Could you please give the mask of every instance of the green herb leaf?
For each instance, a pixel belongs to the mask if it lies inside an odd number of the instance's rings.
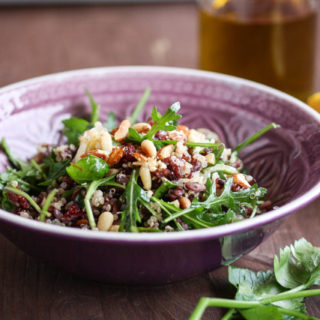
[[[117,127],[117,124],[116,117],[115,113],[111,111],[111,112],[108,113],[107,119],[105,123],[104,122],[104,127],[106,127],[109,132],[110,132]]]
[[[87,129],[89,125],[89,122],[83,119],[78,118],[74,117],[72,117],[61,122],[65,125],[64,134],[66,136],[68,140],[68,144],[72,144],[76,146],[78,146],[79,142],[79,139]]]
[[[144,92],[136,107],[134,111],[130,117],[129,119],[132,125],[136,122],[147,101],[150,95],[151,91],[150,87],[149,89],[148,87]]]
[[[75,163],[66,168],[68,175],[75,181],[79,184],[103,178],[109,170],[108,164],[103,160],[93,155],[89,155]]]
[[[1,141],[1,147],[7,156],[11,164],[17,169],[21,169],[24,163],[24,162],[20,160],[17,156],[14,155],[6,142],[5,138],[2,138]]]
[[[280,249],[279,257],[275,256],[274,259],[274,267],[276,279],[283,287],[292,289],[299,286],[308,287],[314,285],[320,285],[320,248],[313,246],[303,238],[294,243],[294,245],[288,246],[281,250]]]
[[[140,198],[148,203],[150,200],[145,191],[138,185],[137,181],[138,175],[137,170],[133,170],[131,176],[124,193],[123,197],[126,202],[126,207],[122,214],[120,227],[119,231],[132,232],[138,232],[137,226],[137,222],[141,222],[139,214],[138,205],[138,201]]]
[[[251,144],[259,138],[264,134],[270,130],[276,128],[280,128],[280,125],[273,123],[270,124],[259,131],[257,132],[242,143],[234,148],[234,152],[238,152],[242,149],[250,144]]]
[[[43,182],[39,183],[39,186],[48,186],[50,185],[60,177],[66,175],[66,170],[68,166],[69,166],[71,161],[70,160],[66,160],[57,162],[53,159],[54,158],[50,156],[45,159],[44,164],[48,169],[48,174],[47,178]]]
[[[170,106],[164,115],[162,117],[160,114],[157,110],[156,107],[153,108],[152,115],[154,122],[155,122],[148,133],[142,138],[146,139],[152,139],[156,132],[160,130],[167,131],[171,131],[176,129],[176,125],[175,121],[181,118],[181,115],[177,114],[180,109],[180,104],[181,103],[177,102]]]
[[[154,196],[154,197],[159,199],[163,197],[169,190],[170,189],[177,187],[177,183],[176,185],[168,180],[161,184],[161,186],[155,191]]]
[[[88,90],[85,90],[86,93],[89,98],[91,107],[91,111],[90,122],[93,126],[98,120],[99,122],[99,112],[100,106],[96,103],[91,94]]]

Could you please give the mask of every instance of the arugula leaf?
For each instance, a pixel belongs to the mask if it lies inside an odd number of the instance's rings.
[[[274,259],[274,267],[276,279],[283,287],[292,289],[299,286],[308,287],[314,285],[320,285],[320,248],[312,246],[309,242],[302,238],[294,243],[294,245],[288,246],[281,250],[280,250],[279,257],[275,256]]]
[[[1,142],[1,147],[3,151],[4,151],[12,165],[17,169],[21,169],[24,162],[22,161],[17,157],[13,154],[8,145],[4,137],[3,139],[2,137]]]
[[[234,148],[234,152],[238,152],[242,149],[250,144],[251,144],[259,138],[264,134],[270,130],[276,128],[280,128],[280,125],[279,125],[275,123],[272,123],[270,124],[254,134],[242,143],[237,146]]]
[[[144,136],[144,139],[152,139],[156,132],[157,132],[161,130],[166,131],[171,131],[176,129],[176,125],[175,121],[181,118],[181,115],[177,114],[180,109],[180,103],[176,102],[168,108],[168,109],[164,115],[160,117],[160,113],[158,112],[156,107],[153,108],[152,115],[156,119],[153,119],[155,122],[148,133]]]
[[[85,91],[89,98],[91,107],[90,122],[86,120],[80,118],[74,117],[69,118],[62,121],[65,127],[63,133],[64,131],[64,135],[67,137],[68,143],[68,144],[72,144],[76,146],[78,146],[79,142],[79,138],[82,136],[85,131],[93,127],[95,123],[95,122],[99,121],[99,110],[100,108],[94,100],[92,96],[88,90],[85,90]]]
[[[233,183],[233,179],[231,176],[226,182],[223,191],[221,195],[216,195],[216,188],[215,184],[207,180],[206,200],[201,202],[197,202],[193,201],[190,208],[175,213],[169,217],[164,220],[165,224],[176,218],[188,214],[189,216],[203,221],[203,217],[206,216],[207,227],[210,226],[209,219],[208,220],[209,214],[218,213],[223,214],[222,206],[223,206],[230,210],[228,218],[231,218],[231,213],[234,212],[238,213],[241,212],[241,207],[246,204],[251,205],[256,205],[258,200],[266,194],[267,190],[264,188],[259,188],[256,184],[246,189],[235,192],[232,192],[231,189]],[[207,212],[205,216],[203,212],[205,209]],[[214,218],[215,216],[211,217]]]
[[[168,180],[163,183],[162,183],[160,187],[158,188],[157,189],[154,194],[154,197],[159,199],[163,197],[169,190],[170,189],[177,187],[177,184],[172,183],[172,182]]]
[[[117,127],[116,116],[114,112],[110,111],[108,114],[106,121],[104,124],[104,128],[105,126],[109,132],[110,132]]]
[[[96,103],[91,94],[88,90],[85,90],[86,93],[89,98],[91,107],[92,110],[91,111],[90,122],[93,126],[98,120],[99,122],[99,112],[100,106]]]
[[[149,88],[147,88],[144,92],[137,105],[134,111],[130,117],[129,119],[132,125],[136,122],[147,101],[151,92],[151,89]]]
[[[76,146],[79,144],[79,139],[87,129],[89,125],[89,122],[83,119],[78,118],[74,117],[72,117],[61,122],[65,125],[64,134],[66,136],[68,140],[68,144],[72,144]]]
[[[119,231],[132,232],[138,232],[137,226],[137,222],[142,222],[139,215],[138,204],[138,200],[141,199],[147,202],[151,201],[150,200],[145,191],[139,186],[137,182],[138,174],[136,169],[134,169],[130,177],[129,183],[128,183],[123,196],[126,201],[126,207],[122,214],[120,227]]]
[[[39,186],[48,186],[50,185],[60,177],[65,175],[67,174],[66,169],[70,164],[71,160],[65,160],[57,162],[50,156],[49,156],[45,159],[44,164],[48,169],[48,174],[47,178],[43,182],[39,183]]]

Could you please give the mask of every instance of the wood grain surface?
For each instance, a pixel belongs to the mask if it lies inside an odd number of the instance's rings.
[[[72,69],[113,65],[165,65],[187,67],[197,67],[197,17],[195,4],[141,5],[84,6],[72,7],[9,7],[0,9],[0,86],[35,76]],[[150,287],[123,287],[111,286],[78,278],[36,261],[16,248],[0,235],[0,320],[40,320],[44,319],[53,320],[148,319],[187,319],[200,297],[207,296],[232,297],[235,292],[227,282],[227,269],[223,268],[182,282],[164,286]],[[271,268],[273,255],[282,247],[301,237],[305,237],[314,244],[320,246],[319,230],[320,226],[320,198],[307,207],[287,218],[277,232],[255,250],[238,261],[236,265],[257,270]],[[308,299],[308,310],[312,315],[320,316],[320,296]],[[203,319],[220,319],[223,310],[210,308],[206,313]]]

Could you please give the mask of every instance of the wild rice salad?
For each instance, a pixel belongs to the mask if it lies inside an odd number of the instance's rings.
[[[242,162],[237,152],[269,130],[278,126],[271,124],[263,129],[233,150],[226,148],[215,133],[207,129],[193,129],[178,123],[180,104],[175,102],[162,116],[154,106],[151,117],[145,122],[136,121],[150,93],[148,88],[143,95],[131,117],[117,124],[114,112],[110,112],[105,123],[99,122],[99,107],[87,91],[92,109],[90,121],[74,117],[63,121],[65,134],[69,144],[57,146],[43,144],[38,148],[38,152],[29,162],[21,161],[13,155],[3,138],[1,144],[12,166],[0,176],[1,207],[23,217],[57,225],[113,232],[169,232],[212,227],[253,217],[271,208],[271,201],[262,201],[268,190],[258,187],[254,178],[244,172]]]

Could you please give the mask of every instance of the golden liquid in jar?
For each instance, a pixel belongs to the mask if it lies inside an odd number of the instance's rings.
[[[229,74],[264,83],[293,95],[300,99],[304,100],[313,92],[315,67],[315,53],[316,13],[312,12],[296,17],[284,18],[273,21],[251,21],[241,22],[227,16],[219,16],[200,10],[200,69],[207,70]]]

